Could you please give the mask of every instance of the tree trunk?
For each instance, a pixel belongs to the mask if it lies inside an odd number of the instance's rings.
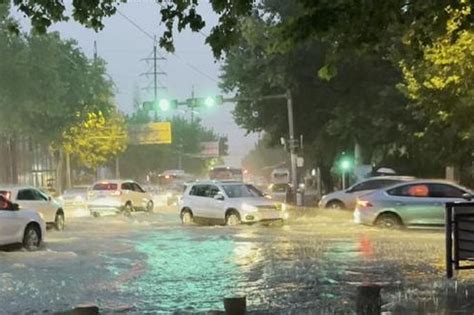
[[[323,193],[325,193],[332,192],[334,189],[334,185],[333,180],[330,169],[332,169],[329,167],[322,166],[320,167],[321,175],[321,179],[324,189],[323,188]]]
[[[13,184],[18,184],[18,172],[17,155],[16,140],[14,136],[13,136],[9,138],[9,143],[10,171],[10,182]]]
[[[70,153],[66,153],[66,188],[69,189],[72,187],[71,171],[70,158]]]

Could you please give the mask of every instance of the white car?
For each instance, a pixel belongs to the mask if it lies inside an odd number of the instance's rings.
[[[277,203],[265,197],[258,189],[251,185],[233,181],[207,181],[191,183],[187,185],[180,204],[180,216],[183,224],[188,224],[192,222],[202,222],[231,225],[237,225],[241,223],[270,222],[275,221],[283,222],[288,216],[285,205],[281,203]]]
[[[44,220],[48,225],[52,225],[57,230],[63,230],[65,226],[65,213],[60,203],[50,196],[47,195],[40,190],[36,188],[28,186],[16,186],[12,187],[0,187],[0,195],[2,195],[12,202],[18,204],[21,210],[24,209],[34,210],[38,212],[43,216]]]
[[[40,246],[46,233],[46,225],[40,214],[37,211],[27,210],[18,211],[20,206],[11,202],[4,197],[0,195],[0,246],[15,244],[22,244],[28,250],[35,250]]]
[[[144,210],[148,212],[152,212],[154,207],[153,198],[152,194],[147,192],[137,183],[131,180],[105,180],[96,182],[88,192],[88,207],[90,211],[95,217],[103,214],[116,213],[122,211],[129,213],[136,210]]]

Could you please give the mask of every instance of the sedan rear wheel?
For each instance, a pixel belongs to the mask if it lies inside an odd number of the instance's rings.
[[[38,249],[41,243],[41,234],[38,227],[37,227],[33,225],[29,225],[26,229],[24,234],[23,243],[24,248],[30,251],[33,251]]]
[[[131,216],[131,212],[132,213],[134,209],[131,203],[129,202],[127,202],[124,207],[123,210],[123,214],[126,216]]]
[[[150,200],[147,204],[146,209],[147,212],[152,213],[154,208],[154,204],[153,201]]]
[[[376,221],[376,225],[379,227],[387,229],[400,229],[403,225],[400,219],[397,215],[389,213],[387,213],[379,216]]]
[[[327,209],[340,210],[345,208],[344,204],[340,201],[336,200],[329,202],[326,207]]]

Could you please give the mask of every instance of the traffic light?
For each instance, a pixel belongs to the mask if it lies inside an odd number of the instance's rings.
[[[206,107],[211,107],[215,106],[215,99],[211,97],[206,97],[208,98],[205,98],[204,102]]]
[[[220,137],[218,143],[219,156],[227,156],[228,154],[228,138],[226,137]]]
[[[348,157],[344,157],[340,160],[339,165],[341,170],[345,172],[346,172],[351,169],[353,164],[352,160]]]
[[[204,98],[191,98],[186,100],[186,105],[191,108],[200,107],[204,107],[211,108],[215,106],[222,105],[224,101],[223,97],[218,95],[219,96],[211,96]]]
[[[178,105],[178,101],[176,100],[161,99],[156,102],[150,101],[143,102],[143,109],[147,111],[164,112],[168,111],[171,109],[176,109]]]
[[[165,112],[169,110],[170,108],[170,101],[166,99],[161,99],[160,101],[159,99],[158,106],[160,110]]]

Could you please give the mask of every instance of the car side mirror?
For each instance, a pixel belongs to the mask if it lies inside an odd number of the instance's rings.
[[[464,193],[462,196],[462,198],[467,200],[468,201],[472,201],[470,200],[474,199],[474,196],[472,194],[468,193]]]
[[[226,199],[225,198],[222,194],[216,194],[213,198],[216,200],[222,201]]]
[[[11,210],[17,211],[21,209],[20,208],[18,204],[16,203],[12,203],[11,206]]]

